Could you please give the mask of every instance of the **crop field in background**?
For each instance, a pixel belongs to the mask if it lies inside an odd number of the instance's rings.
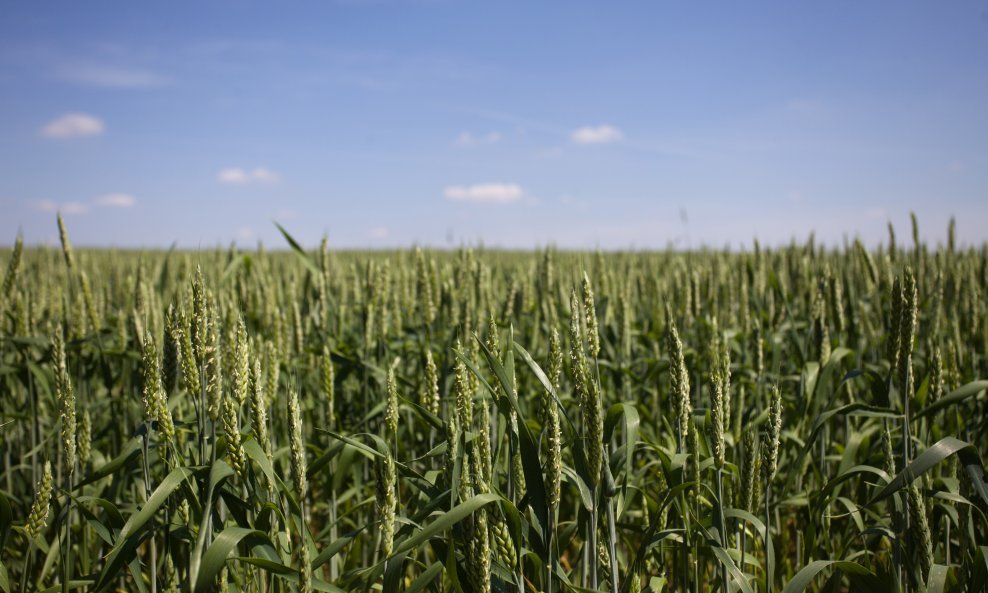
[[[955,246],[952,222],[946,245],[922,244],[914,217],[912,237],[869,249],[854,241],[830,250],[808,241],[779,248],[613,253],[491,250],[352,252],[303,248],[285,231],[285,250],[134,251],[73,249],[60,218],[62,249],[21,246],[0,250],[0,488],[0,591],[254,592],[371,591],[418,593],[716,591],[978,591],[988,582],[988,499],[983,458],[988,442],[988,245]]]

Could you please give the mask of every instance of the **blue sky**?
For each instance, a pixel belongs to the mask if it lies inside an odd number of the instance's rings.
[[[55,241],[54,210],[62,211],[76,245],[209,247],[225,243],[283,245],[271,220],[278,220],[307,245],[327,234],[335,247],[478,244],[509,247],[627,248],[745,245],[755,236],[772,245],[815,234],[830,245],[858,235],[871,244],[884,239],[889,219],[907,239],[909,211],[917,212],[924,239],[943,242],[948,219],[957,216],[959,240],[981,244],[988,214],[988,2],[973,2],[474,2],[434,1],[240,2],[7,2],[0,7],[0,241],[9,244],[20,229],[29,243]]]

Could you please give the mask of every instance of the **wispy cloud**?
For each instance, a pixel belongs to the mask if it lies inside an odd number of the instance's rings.
[[[459,134],[455,142],[457,146],[464,147],[470,147],[487,144],[494,144],[498,142],[502,139],[501,133],[494,131],[481,135],[475,135],[468,131],[464,131]]]
[[[466,186],[449,186],[444,189],[444,194],[447,200],[476,203],[511,203],[520,200],[524,195],[522,188],[516,183],[483,183]]]
[[[137,201],[133,195],[120,192],[115,192],[99,196],[87,201],[71,201],[59,202],[48,199],[39,200],[33,203],[34,207],[39,210],[52,213],[57,212],[68,215],[76,215],[87,214],[93,207],[108,208],[130,208],[136,205]]]
[[[164,86],[170,83],[169,79],[148,69],[89,61],[73,61],[58,65],[55,70],[55,76],[61,80],[89,86],[109,88],[151,88]]]
[[[582,127],[572,132],[571,136],[571,140],[578,144],[599,144],[615,142],[623,139],[625,134],[619,129],[610,125],[599,125]]]
[[[92,115],[81,113],[67,113],[47,123],[40,131],[41,135],[51,138],[70,138],[101,135],[105,130],[105,125],[102,119]]]
[[[73,202],[63,202],[61,203],[46,199],[36,202],[35,207],[42,211],[52,213],[59,212],[66,215],[78,215],[88,213],[89,207],[85,203],[72,201]]]
[[[238,185],[261,184],[274,184],[280,182],[280,175],[270,169],[263,167],[259,167],[249,170],[238,167],[232,167],[221,170],[216,177],[218,181],[225,184]]]
[[[94,203],[99,206],[105,207],[124,208],[128,208],[133,207],[136,203],[134,196],[124,193],[112,193],[100,196],[94,199]]]

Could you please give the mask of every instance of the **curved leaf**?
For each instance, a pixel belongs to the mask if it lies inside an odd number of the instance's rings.
[[[788,584],[783,588],[782,593],[799,593],[806,590],[818,574],[826,568],[831,567],[856,575],[875,581],[877,586],[878,577],[868,569],[854,562],[836,560],[818,560],[810,563],[798,572]]]
[[[267,541],[266,535],[262,531],[239,527],[229,527],[219,534],[207,550],[202,560],[194,588],[195,593],[207,591],[212,587],[217,576],[225,564],[227,559],[240,541],[249,536]]]
[[[279,230],[301,262],[313,275],[319,275],[321,270],[314,264],[309,256],[301,246],[288,232],[285,228],[275,221],[273,221],[275,225]]]
[[[945,437],[930,447],[918,456],[864,506],[869,506],[888,497],[906,487],[914,480],[928,471],[955,453],[959,456],[981,497],[988,505],[988,490],[985,485],[983,463],[975,447],[968,443],[952,437]]]
[[[988,388],[988,380],[977,380],[969,383],[943,396],[936,402],[919,410],[912,415],[913,420],[934,414],[955,404],[977,395]]]
[[[84,486],[110,475],[116,474],[121,468],[127,465],[139,456],[141,449],[141,439],[136,437],[129,441],[120,454],[75,484],[75,490],[79,490]]]
[[[762,520],[751,513],[741,509],[733,508],[724,508],[724,515],[725,519],[736,519],[744,521],[752,525],[764,543],[769,541],[766,527]],[[768,561],[768,565],[775,566],[774,546],[766,545]]]
[[[725,549],[718,543],[721,539],[720,535],[712,535],[704,526],[699,526],[699,528],[710,543],[710,548],[713,552],[716,558],[727,570],[740,589],[745,593],[755,593],[743,572],[739,569]]]
[[[420,531],[402,542],[394,549],[393,556],[407,552],[432,537],[450,528],[480,508],[499,499],[498,495],[491,493],[484,493],[476,496],[456,506],[440,516],[426,526]]]
[[[640,417],[637,409],[634,405],[627,403],[618,403],[613,405],[608,409],[605,422],[605,443],[610,441],[615,427],[619,419],[623,417],[626,443],[625,460],[624,467],[626,472],[624,482],[626,486],[631,467],[633,454],[639,438]]]
[[[360,531],[345,535],[339,538],[321,551],[312,562],[312,568],[314,571],[327,562],[353,540]]]
[[[497,358],[480,338],[475,336],[483,354],[502,387],[497,402],[499,410],[508,418],[508,405],[517,415],[517,433],[526,485],[526,498],[543,530],[548,528],[548,505],[543,474],[537,446],[515,396],[515,387],[511,379],[512,373],[508,373]],[[460,352],[456,353],[477,376],[482,378],[482,375],[469,358]],[[509,361],[513,359],[509,354]]]
[[[802,460],[809,451],[824,425],[836,416],[844,414],[852,414],[861,413],[876,417],[893,418],[901,418],[902,415],[888,408],[878,407],[859,402],[855,402],[819,414],[815,420],[809,435],[793,463],[790,464],[790,471],[786,480],[787,489],[793,482],[802,464]]]
[[[95,590],[100,591],[106,588],[116,576],[118,571],[136,555],[142,529],[150,522],[155,514],[173,492],[191,475],[192,471],[186,468],[179,467],[172,470],[158,486],[141,509],[129,517],[117,536],[117,543],[107,556],[106,561],[95,585]]]

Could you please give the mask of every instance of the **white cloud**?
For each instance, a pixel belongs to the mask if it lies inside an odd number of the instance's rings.
[[[249,178],[247,172],[240,168],[228,168],[220,171],[217,178],[220,182],[230,184],[244,184],[248,182]]]
[[[108,207],[127,208],[132,207],[136,204],[136,200],[132,195],[124,193],[111,193],[96,198],[94,201],[98,206]]]
[[[95,116],[82,113],[67,113],[53,120],[44,126],[40,132],[43,136],[54,138],[68,138],[100,135],[105,131],[104,121]]]
[[[623,139],[624,135],[622,131],[615,127],[608,125],[601,125],[597,126],[588,126],[580,128],[571,133],[571,137],[572,141],[579,144],[595,144],[615,142]]]
[[[234,167],[221,170],[216,177],[221,183],[237,185],[244,185],[257,183],[266,184],[274,184],[280,181],[280,176],[275,172],[264,167],[258,167],[251,170],[247,170],[239,167]]]
[[[496,131],[492,131],[484,135],[478,136],[473,135],[471,132],[465,131],[460,133],[456,140],[456,145],[463,147],[470,147],[485,144],[493,144],[499,142],[502,138],[502,134]]]
[[[275,172],[263,167],[259,167],[250,172],[251,178],[255,181],[263,183],[276,183],[280,180],[280,176]]]
[[[484,183],[467,186],[449,186],[444,189],[444,194],[447,200],[478,203],[509,203],[519,201],[525,194],[519,185],[512,183]]]
[[[71,215],[86,214],[90,208],[86,204],[79,202],[70,202],[58,203],[49,199],[44,199],[37,202],[36,207],[40,210],[51,213],[59,212],[66,215]]]
[[[150,88],[164,86],[170,82],[167,78],[145,69],[92,62],[71,62],[58,67],[55,74],[59,79],[84,85],[109,88]]]
[[[84,214],[88,212],[89,208],[86,204],[78,202],[66,202],[61,206],[61,211],[66,214]]]
[[[383,239],[389,237],[389,230],[385,227],[376,227],[371,229],[368,233],[368,237],[372,239]]]

